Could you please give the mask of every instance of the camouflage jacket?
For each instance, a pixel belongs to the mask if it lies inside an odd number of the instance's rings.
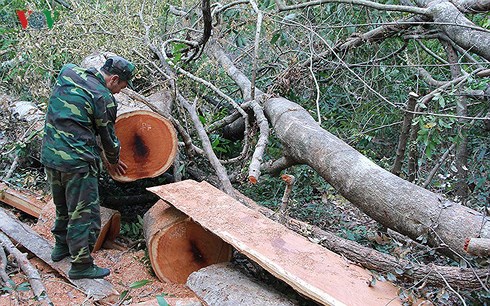
[[[117,103],[108,88],[102,75],[94,68],[84,69],[72,64],[67,64],[62,67],[49,101],[46,117],[41,155],[41,162],[46,166],[64,172],[87,172],[93,166],[97,167],[100,163],[100,155],[96,137],[100,136],[101,144],[108,161],[113,164],[117,163],[119,158],[120,144],[114,129],[114,125],[117,109]]]

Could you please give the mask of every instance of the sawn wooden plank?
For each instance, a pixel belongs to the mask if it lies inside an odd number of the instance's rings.
[[[360,305],[364,306],[393,305],[402,305],[397,293],[397,288],[391,283],[378,281],[375,285],[369,286],[372,276],[370,272],[347,261],[338,255],[310,241],[298,234],[254,211],[246,207],[231,197],[205,182],[186,181],[150,188],[147,188],[168,203],[189,216],[195,221],[218,236],[280,279],[287,283],[300,293],[324,305]]]

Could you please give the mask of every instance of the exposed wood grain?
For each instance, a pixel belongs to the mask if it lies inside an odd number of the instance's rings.
[[[9,187],[4,183],[0,182],[0,201],[5,203],[22,211],[34,217],[38,218],[41,211],[45,203],[35,197],[36,196],[29,195],[13,189]]]
[[[144,216],[144,233],[148,249],[149,257],[156,275],[161,281],[168,282],[185,283],[190,274],[204,267],[217,263],[230,261],[232,253],[231,246],[215,235],[202,227],[187,216],[175,208],[170,206],[160,199]]]
[[[283,226],[248,208],[229,196],[205,182],[198,183],[189,180],[163,186],[148,188],[153,192],[200,224],[232,245],[245,255],[259,264],[274,275],[287,283],[300,293],[307,296],[324,305],[401,305],[397,292],[397,288],[388,282],[378,282],[373,286],[369,286],[372,275],[367,271],[346,261],[338,255],[311,242]]]

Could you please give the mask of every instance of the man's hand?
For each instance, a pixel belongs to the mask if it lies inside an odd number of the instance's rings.
[[[106,164],[106,166],[111,173],[115,173],[120,176],[124,175],[126,172],[127,168],[128,168],[126,164],[120,160],[119,160],[117,164],[112,164],[108,162],[104,164]]]

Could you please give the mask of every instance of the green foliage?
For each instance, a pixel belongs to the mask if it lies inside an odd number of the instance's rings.
[[[156,298],[159,306],[167,306],[169,305],[167,301],[165,299],[166,294],[164,293],[160,294],[162,295],[157,295]]]
[[[133,240],[138,240],[143,239],[143,218],[139,215],[137,215],[137,221],[132,223],[123,223],[121,227],[121,235],[122,235],[129,238]]]
[[[30,284],[27,282],[23,282],[19,284],[16,284],[13,280],[9,279],[5,285],[1,289],[0,287],[0,291],[7,292],[16,292],[29,291],[30,289]]]
[[[127,289],[120,293],[119,300],[117,304],[118,305],[122,305],[124,302],[129,301],[132,299],[130,293],[132,290],[140,288],[146,285],[151,283],[151,281],[149,280],[139,280],[141,281],[137,281],[130,284]]]
[[[451,142],[457,141],[456,136],[447,138],[448,131],[451,132],[455,118],[437,118],[433,116],[419,116],[414,120],[413,124],[418,124],[419,128],[417,142],[421,144],[425,147],[425,156],[430,160],[437,149],[442,147],[443,149],[445,148],[441,145],[448,140]],[[441,98],[439,101],[443,99]]]

